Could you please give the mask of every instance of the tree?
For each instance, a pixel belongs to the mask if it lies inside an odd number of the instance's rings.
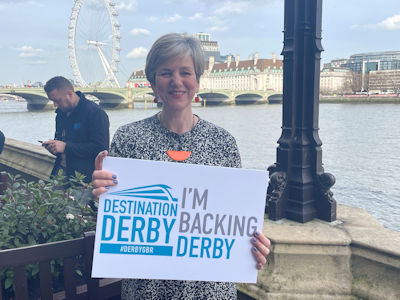
[[[360,91],[362,86],[362,78],[361,74],[357,73],[352,71],[351,73],[350,71],[350,75],[347,79],[345,83],[345,90],[349,90],[353,92],[354,93]]]

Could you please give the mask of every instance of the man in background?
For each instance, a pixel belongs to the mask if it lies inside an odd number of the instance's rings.
[[[48,151],[56,156],[55,164],[51,174],[56,175],[61,169],[66,176],[70,177],[75,175],[75,171],[85,175],[85,182],[90,183],[94,169],[94,160],[98,153],[109,148],[109,120],[107,115],[101,107],[93,102],[86,99],[84,95],[79,91],[75,92],[71,82],[62,76],[57,76],[52,78],[45,84],[44,89],[49,99],[53,102],[56,109],[56,127],[55,138],[52,140],[44,141],[42,144]]]

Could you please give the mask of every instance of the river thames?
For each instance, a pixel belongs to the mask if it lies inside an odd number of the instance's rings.
[[[336,183],[331,189],[337,202],[366,209],[387,228],[400,231],[400,116],[400,104],[321,104],[319,124],[320,128],[319,135],[322,141],[324,170],[336,176]],[[268,166],[275,162],[277,142],[281,134],[282,114],[282,105],[265,105],[193,107],[194,113],[205,119],[225,128],[236,138],[242,157],[242,166],[246,168],[266,170]],[[54,135],[55,115],[54,111],[28,112],[24,102],[0,102],[0,128],[7,137],[39,145],[37,140],[51,139]],[[157,112],[157,108],[146,109],[142,108],[133,109],[107,110],[110,120],[110,132],[112,136],[119,126],[153,115]]]

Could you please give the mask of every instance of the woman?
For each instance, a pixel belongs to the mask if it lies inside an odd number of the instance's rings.
[[[120,157],[151,160],[168,161],[181,160],[173,156],[173,151],[185,151],[189,156],[182,162],[187,163],[231,167],[241,167],[241,160],[235,140],[227,131],[194,115],[191,108],[192,101],[199,88],[199,80],[204,71],[205,65],[204,56],[199,41],[189,36],[172,33],[160,37],[153,45],[147,56],[145,72],[148,79],[157,98],[161,100],[163,104],[161,112],[149,118],[120,127],[114,135],[110,150],[110,155]],[[138,280],[123,280],[122,287],[122,299],[236,299],[236,287],[234,283],[158,280]],[[103,151],[96,159],[96,170],[93,174],[94,195],[98,196],[106,191],[110,187],[118,183],[116,174],[102,170],[102,159],[107,155],[107,151]],[[266,261],[266,256],[269,252],[270,241],[261,232],[256,231],[251,241],[253,253],[256,260],[256,266],[259,270]]]

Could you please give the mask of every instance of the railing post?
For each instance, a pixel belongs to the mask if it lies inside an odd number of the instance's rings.
[[[266,210],[270,219],[275,220],[286,218],[304,223],[316,218],[322,219],[330,222],[336,220],[336,203],[329,189],[335,182],[334,176],[324,172],[322,165],[322,143],[318,135],[319,99],[320,55],[322,50],[321,41],[322,0],[285,0],[284,45],[282,53],[284,57],[283,92],[283,117],[282,134],[278,141],[277,156],[276,163],[268,168],[270,175],[270,182],[268,188]]]
[[[92,269],[92,265],[94,248],[95,236],[95,232],[93,231],[89,231],[91,232],[86,232],[84,233],[85,241],[85,254],[86,270],[85,275],[86,273],[86,278],[88,295],[88,299],[91,300],[95,300],[100,299],[99,288],[99,279],[95,279],[91,277]]]

